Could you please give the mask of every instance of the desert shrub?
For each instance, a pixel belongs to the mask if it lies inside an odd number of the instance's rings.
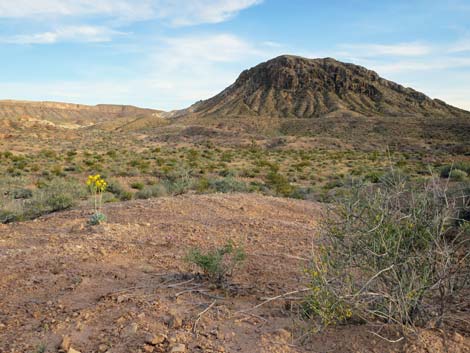
[[[11,191],[10,195],[15,199],[28,199],[32,198],[33,194],[32,190],[24,188],[19,188],[21,189],[15,189]]]
[[[403,328],[422,324],[431,319],[439,325],[445,317],[461,291],[470,285],[470,223],[458,218],[462,211],[469,209],[469,195],[453,196],[433,179],[418,187],[410,184],[398,176],[389,175],[388,179],[376,187],[354,186],[349,193],[332,207],[322,226],[323,233],[322,244],[313,258],[309,274],[311,291],[307,301],[307,311],[318,319],[322,325],[339,323],[353,316],[367,321],[400,324]]]
[[[263,183],[255,181],[253,181],[248,184],[248,191],[251,192],[258,192],[268,194],[269,192],[269,188]]]
[[[209,179],[205,177],[200,177],[195,184],[195,190],[199,193],[205,193],[210,191],[210,184]]]
[[[147,199],[156,197],[160,197],[167,196],[168,194],[167,190],[163,184],[157,184],[155,185],[147,186],[140,190],[134,196],[138,199]]]
[[[86,195],[86,189],[73,180],[54,179],[49,183],[41,185],[41,188],[32,191],[32,196],[28,193],[22,196],[28,196],[28,199],[11,197],[11,194],[9,200],[3,200],[0,204],[0,223],[7,223],[26,220],[33,219],[45,214],[68,209],[76,205],[79,199]]]
[[[113,194],[116,198],[122,201],[124,201],[131,200],[133,196],[132,192],[126,190],[119,182],[115,180],[111,180],[108,185],[106,191]]]
[[[238,192],[244,192],[248,190],[247,185],[243,181],[237,180],[232,177],[228,177],[220,179],[208,179],[209,188],[214,190],[217,192],[225,193]]]
[[[332,178],[332,180],[330,180],[322,187],[326,190],[329,190],[342,187],[344,184],[343,180],[340,178]]]
[[[134,182],[129,185],[134,189],[141,190],[143,190],[145,186],[145,184],[141,182],[140,182]]]
[[[368,173],[364,176],[364,179],[372,183],[376,183],[380,182],[381,176],[382,178],[382,173],[381,173],[377,171],[372,171]]]
[[[446,165],[440,168],[440,176],[443,178],[449,178],[451,175],[452,171],[457,170],[465,172],[466,174],[470,174],[470,162],[457,162],[451,165]]]
[[[235,170],[227,169],[222,169],[218,174],[223,177],[234,177],[238,174],[237,173]]]
[[[278,172],[278,171],[271,170],[268,174],[266,178],[266,185],[271,189],[278,195],[283,196],[288,196],[293,192],[293,188],[286,177]]]
[[[114,159],[116,158],[118,154],[116,150],[110,150],[106,153],[110,158]]]
[[[20,204],[12,202],[8,202],[3,201],[0,205],[0,223],[4,224],[19,221],[23,219],[23,214],[22,209]]]
[[[313,188],[311,187],[295,187],[292,192],[289,196],[291,198],[306,200],[314,200],[316,199]]]
[[[190,171],[186,169],[182,168],[178,168],[174,170],[167,174],[166,179],[162,182],[169,194],[174,195],[179,195],[183,194],[187,192],[193,188],[195,184],[194,178],[190,175]]]
[[[466,179],[467,175],[468,174],[464,171],[459,169],[454,169],[449,172],[449,179],[453,181],[462,181]]]
[[[191,249],[186,256],[186,261],[191,264],[198,266],[211,282],[221,285],[226,281],[227,276],[231,276],[234,270],[241,265],[246,258],[246,254],[243,247],[235,245],[232,241],[228,241],[224,246],[211,250],[205,252],[198,248]]]
[[[65,174],[62,166],[60,165],[55,165],[51,170],[52,174],[54,174],[56,176],[65,176]]]
[[[50,183],[35,191],[31,200],[25,203],[25,212],[28,218],[34,218],[43,214],[69,209],[77,204],[78,200],[86,196],[86,189],[74,180],[53,179]]]

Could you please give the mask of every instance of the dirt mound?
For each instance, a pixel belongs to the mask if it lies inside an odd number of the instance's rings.
[[[302,288],[305,283],[301,270],[309,254],[321,212],[320,205],[311,202],[241,194],[227,195],[194,195],[110,204],[104,208],[109,220],[106,225],[93,228],[84,225],[90,214],[88,208],[50,215],[32,222],[0,226],[0,352],[55,352],[72,349],[82,352],[324,352],[399,352],[406,348],[403,344],[389,344],[374,336],[363,326],[347,326],[316,335],[305,341],[302,323],[292,311],[290,303],[297,298],[276,300],[244,313],[267,298]],[[248,257],[243,269],[230,279],[231,285],[223,291],[215,288],[193,273],[183,259],[187,250],[195,246],[205,248],[224,244],[227,239],[244,244]],[[417,343],[411,348],[415,352],[446,352],[445,347],[452,347],[453,352],[468,352],[469,339],[460,335],[442,340],[437,332],[426,335],[427,346]],[[441,345],[428,345],[433,339]],[[427,351],[423,347],[439,347]]]

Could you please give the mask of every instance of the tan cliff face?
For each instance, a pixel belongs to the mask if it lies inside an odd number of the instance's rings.
[[[439,100],[434,100],[419,92],[382,78],[376,73],[363,67],[352,64],[343,63],[331,58],[319,59],[309,59],[292,56],[280,56],[241,73],[235,83],[213,98],[195,104],[190,110],[201,116],[222,115],[241,116],[266,116],[278,118],[309,118],[329,115],[340,116],[344,115],[361,116],[458,116],[470,116],[470,113],[451,106]]]
[[[24,122],[36,122],[41,121],[45,124],[50,123],[54,125],[73,128],[74,127],[88,126],[113,120],[119,118],[139,118],[147,116],[159,115],[161,112],[157,110],[147,109],[124,105],[105,105],[105,104],[93,106],[55,102],[37,102],[6,100],[0,100],[0,119],[13,119]]]

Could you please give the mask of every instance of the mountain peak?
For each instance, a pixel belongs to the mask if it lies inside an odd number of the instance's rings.
[[[192,110],[201,115],[254,115],[284,118],[309,118],[327,115],[399,116],[466,116],[470,113],[448,105],[439,100],[433,100],[424,94],[382,78],[375,72],[364,67],[339,61],[333,58],[310,59],[292,55],[281,55],[242,72],[236,82],[215,97],[197,104]]]

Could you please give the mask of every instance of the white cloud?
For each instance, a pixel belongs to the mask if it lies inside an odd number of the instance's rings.
[[[50,31],[32,34],[24,34],[7,37],[0,37],[0,43],[17,44],[53,44],[60,41],[79,42],[110,42],[115,35],[124,35],[125,33],[116,31],[106,27],[88,26],[67,26]]]
[[[388,45],[380,44],[345,44],[340,46],[348,51],[351,51],[353,56],[354,55],[358,54],[363,57],[390,56],[401,56],[406,57],[421,56],[429,54],[433,51],[433,47],[424,44],[418,43],[399,43],[397,44],[392,44]],[[345,54],[350,54],[346,52]]]
[[[129,19],[146,19],[149,15],[153,13],[153,1],[147,0],[141,0],[137,3],[129,0],[13,0],[0,0],[0,18],[24,18],[28,19],[33,18],[37,20],[41,17],[61,17],[99,15]]]
[[[234,82],[242,70],[279,54],[278,49],[264,46],[230,34],[208,34],[200,36],[190,36],[163,38],[157,46],[147,49],[151,53],[132,78],[105,78],[98,81],[92,80],[69,81],[15,82],[0,82],[0,92],[8,92],[9,98],[36,100],[52,100],[90,104],[106,103],[131,104],[167,110],[184,108],[199,100],[208,98],[216,94]]]
[[[175,63],[191,64],[200,60],[212,62],[231,62],[252,56],[262,55],[262,51],[258,49],[252,44],[232,34],[210,34],[212,35],[192,36],[169,38],[163,40],[167,47],[157,54],[158,57],[168,60],[168,64]]]
[[[223,22],[233,17],[240,11],[255,5],[259,4],[264,0],[165,0],[161,1],[156,1],[156,11],[159,17],[168,19],[171,24],[175,26],[184,26],[205,23],[218,23]]]
[[[130,21],[145,20],[159,18],[175,26],[184,26],[205,23],[218,23],[230,19],[242,10],[260,3],[264,0],[141,0],[137,1],[131,0],[13,0],[0,0],[0,18],[33,18],[37,20],[41,17],[66,17],[101,16]]]
[[[449,52],[453,53],[470,52],[470,38],[466,38],[459,41],[458,41],[450,46],[449,51]]]
[[[443,55],[438,57],[425,57],[413,60],[409,60],[389,61],[385,62],[377,60],[372,60],[360,58],[355,58],[354,62],[365,66],[376,71],[380,74],[385,74],[408,73],[426,71],[439,71],[458,68],[470,68],[470,58],[462,58]]]
[[[201,99],[209,98],[233,83],[242,70],[278,54],[278,49],[264,48],[256,43],[248,41],[234,35],[221,33],[223,34],[209,34],[198,36],[171,37],[162,39],[163,45],[152,54],[148,63],[148,79],[154,92],[159,92],[155,95],[164,104],[177,103],[171,106],[181,108]]]

